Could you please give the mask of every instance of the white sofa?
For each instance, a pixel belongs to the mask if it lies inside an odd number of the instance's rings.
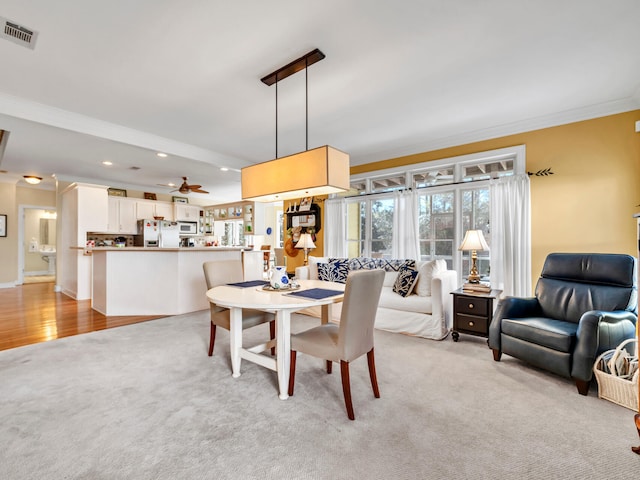
[[[375,328],[388,331],[438,340],[444,339],[451,330],[453,316],[452,297],[450,293],[457,288],[457,275],[455,271],[447,270],[445,260],[424,261],[416,262],[415,268],[418,274],[412,293],[404,297],[392,291],[398,274],[398,267],[405,260],[390,260],[362,258],[348,259],[349,271],[360,268],[382,268],[386,270],[385,281],[383,286],[376,317]],[[318,264],[328,264],[330,259],[326,257],[317,257],[309,256],[309,266],[296,267],[295,274],[298,279],[319,279]],[[340,322],[341,304],[335,304],[332,310],[332,321]],[[319,317],[320,313],[319,308],[310,308],[300,312]]]

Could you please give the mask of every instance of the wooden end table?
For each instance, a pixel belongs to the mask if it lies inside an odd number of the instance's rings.
[[[456,343],[459,339],[459,334],[462,333],[488,338],[490,325],[492,320],[494,308],[494,300],[500,297],[501,290],[492,290],[487,293],[465,291],[461,288],[452,292],[453,297],[453,308],[454,312],[452,338]]]

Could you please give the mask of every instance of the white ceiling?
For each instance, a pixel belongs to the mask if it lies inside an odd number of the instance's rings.
[[[167,194],[171,189],[157,184],[180,183],[182,175],[210,192],[211,203],[239,199],[239,168],[275,157],[275,87],[266,87],[259,78],[319,47],[327,57],[308,69],[309,148],[329,144],[349,153],[354,165],[587,118],[640,108],[640,2],[636,0],[393,0],[270,0],[221,1],[217,0],[57,0],[2,0],[0,16],[39,32],[34,51],[0,38],[0,128],[10,132],[0,167],[0,181],[14,181],[27,174],[104,184]],[[279,157],[305,149],[305,75],[300,73],[278,83]],[[155,156],[157,150],[171,154],[165,160]],[[100,163],[109,159],[115,164],[107,169]]]

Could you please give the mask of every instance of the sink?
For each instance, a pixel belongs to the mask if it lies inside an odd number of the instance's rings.
[[[55,274],[56,268],[56,248],[53,246],[42,245],[38,252],[48,264],[48,274]]]

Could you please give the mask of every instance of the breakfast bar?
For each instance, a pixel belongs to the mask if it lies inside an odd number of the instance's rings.
[[[243,261],[244,275],[246,280],[261,278],[263,269],[262,252],[231,247],[193,248],[97,247],[91,250],[92,260],[92,308],[107,316],[138,315],[176,315],[206,309],[209,305],[205,294],[207,290],[202,266],[203,262],[238,259]]]

